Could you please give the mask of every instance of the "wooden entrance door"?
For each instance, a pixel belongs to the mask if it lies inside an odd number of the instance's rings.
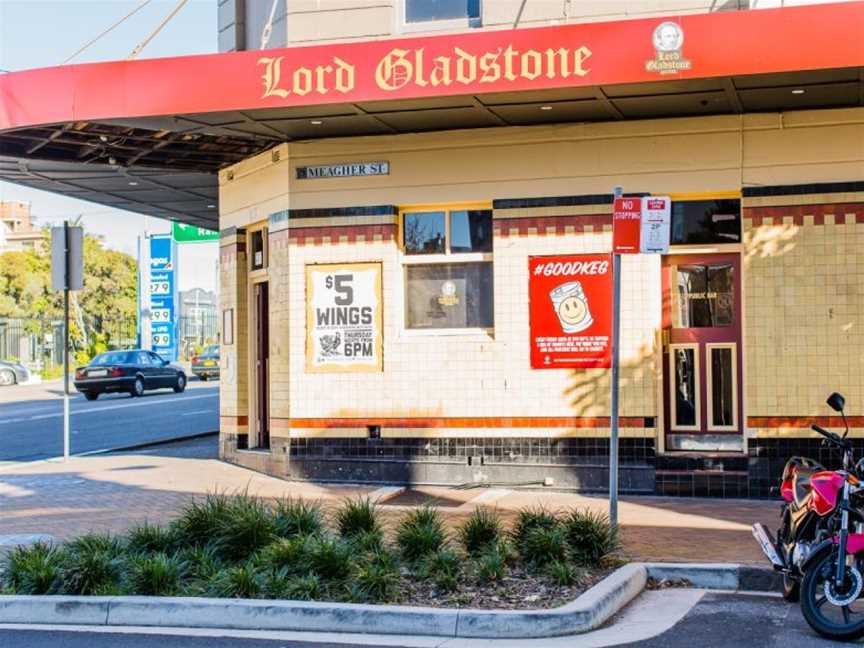
[[[258,448],[269,448],[270,443],[269,426],[269,304],[268,283],[254,283],[254,299],[256,335],[255,340],[256,422],[257,444]]]
[[[740,257],[736,254],[666,256],[663,261],[664,401],[666,448],[670,450],[717,451],[742,449],[741,310],[741,282]]]

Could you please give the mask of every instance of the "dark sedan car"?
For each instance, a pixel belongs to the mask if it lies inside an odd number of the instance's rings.
[[[83,394],[87,400],[96,400],[101,393],[125,392],[134,397],[143,395],[146,390],[170,388],[179,393],[185,390],[187,379],[182,368],[163,359],[154,352],[146,350],[108,351],[98,355],[85,367],[76,369],[74,384],[77,390]]]
[[[29,370],[19,363],[4,360],[0,360],[0,386],[7,386],[24,383],[28,381],[30,377]]]
[[[191,369],[193,374],[197,376],[203,381],[214,378],[219,378],[219,370],[220,350],[219,345],[209,345],[203,349],[202,353],[193,357],[191,361]]]

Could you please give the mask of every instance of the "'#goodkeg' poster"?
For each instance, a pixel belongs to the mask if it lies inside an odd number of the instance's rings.
[[[537,369],[572,368],[611,368],[612,284],[612,260],[609,254],[529,257],[529,293],[531,356],[531,367]]]

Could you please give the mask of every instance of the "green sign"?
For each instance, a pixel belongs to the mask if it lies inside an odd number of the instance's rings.
[[[173,225],[173,239],[179,243],[189,243],[219,241],[219,232],[198,227],[174,222]]]

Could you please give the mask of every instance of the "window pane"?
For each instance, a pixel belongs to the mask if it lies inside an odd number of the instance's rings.
[[[406,266],[406,328],[413,329],[457,328],[488,328],[493,326],[493,285],[492,262],[479,263],[419,265]]]
[[[470,252],[492,252],[492,212],[488,210],[461,210],[450,212],[450,249],[451,253]]]
[[[404,214],[403,230],[404,246],[406,254],[433,254],[445,252],[445,212],[418,212]]]
[[[673,406],[675,410],[674,422],[676,426],[696,426],[696,400],[695,391],[696,387],[695,364],[695,354],[693,348],[687,349],[674,349],[672,359],[674,366],[674,385],[675,389]]]
[[[480,0],[405,0],[405,22],[410,23],[465,18],[479,18],[480,12]]]
[[[672,201],[671,244],[679,244],[736,243],[741,241],[740,199],[728,200],[684,201]]]
[[[722,327],[733,326],[735,319],[734,288],[734,267],[730,264],[718,264],[716,265],[695,265],[679,266],[673,269],[674,275],[677,279],[673,298],[675,302],[673,309],[674,327],[681,328]]]
[[[264,268],[264,238],[263,231],[258,231],[251,233],[251,258],[252,262],[251,266],[253,270],[256,270]]]
[[[731,426],[735,424],[734,408],[733,377],[733,348],[711,348],[711,381],[712,398],[711,425],[716,426]]]

